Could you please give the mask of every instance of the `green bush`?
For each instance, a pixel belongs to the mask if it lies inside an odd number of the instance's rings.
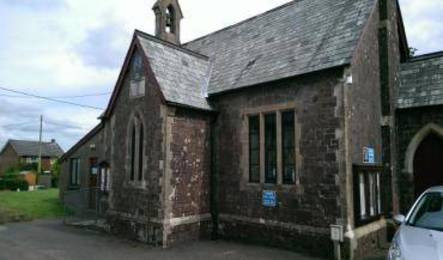
[[[18,171],[8,171],[3,177],[4,180],[14,179],[18,179],[20,176]]]
[[[1,180],[0,178],[0,190],[6,190],[17,191],[15,190],[19,189],[22,191],[24,191],[28,190],[29,186],[29,185],[26,180],[24,180],[18,173],[14,173],[10,172],[6,174],[5,174]]]
[[[35,173],[38,169],[38,163],[27,163],[29,164],[25,164],[20,167],[20,171],[35,171]]]
[[[19,178],[15,179],[5,179],[3,180],[4,184],[3,185],[5,190],[17,191],[15,190],[19,189],[22,191],[27,191],[29,187],[28,183],[24,180]],[[0,183],[0,187],[2,186]]]

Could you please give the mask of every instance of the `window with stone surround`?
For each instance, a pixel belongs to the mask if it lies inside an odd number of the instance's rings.
[[[145,94],[145,77],[144,70],[143,59],[138,50],[134,54],[130,68],[129,77],[129,85],[130,87],[129,92],[129,96],[132,98],[143,97]]]
[[[248,145],[246,150],[248,154],[247,171],[249,183],[255,183],[293,185],[297,183],[296,152],[297,141],[296,128],[296,114],[294,108],[284,108],[280,109],[265,109],[262,111],[247,113],[247,121]]]
[[[253,183],[259,183],[260,181],[260,115],[249,116],[249,153],[250,157],[249,164],[249,181]]]
[[[129,180],[132,182],[139,182],[143,181],[144,162],[144,158],[145,148],[144,150],[145,132],[144,134],[145,129],[140,116],[137,114],[131,121],[128,141],[129,147],[128,146],[129,170]]]
[[[283,184],[295,184],[295,170],[296,172],[295,165],[295,115],[294,111],[286,111],[281,113],[282,117],[281,123],[282,125],[282,160]]]
[[[382,167],[370,165],[354,165],[354,205],[355,225],[360,226],[378,220],[382,214],[381,185],[381,179]]]
[[[75,187],[80,186],[80,159],[76,158],[71,158],[70,161],[70,185],[71,187]]]
[[[130,155],[130,159],[131,163],[130,168],[130,180],[133,181],[135,177],[135,168],[136,162],[135,164],[136,156],[135,152],[136,146],[136,127],[134,123],[132,126],[131,134],[131,138]]]
[[[276,114],[274,113],[264,115],[265,123],[265,183],[270,183],[275,184],[277,181],[277,137]]]

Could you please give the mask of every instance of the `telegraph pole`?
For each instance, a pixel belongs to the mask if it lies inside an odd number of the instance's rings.
[[[43,121],[43,117],[41,114],[40,118],[40,122],[39,139],[39,155],[38,164],[38,168],[36,176],[36,182],[38,181],[38,177],[41,172],[42,168],[42,129]],[[36,184],[38,184],[37,182]]]

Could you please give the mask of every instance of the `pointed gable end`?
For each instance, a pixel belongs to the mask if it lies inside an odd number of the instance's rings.
[[[182,48],[169,42],[164,41],[145,33],[139,31],[135,31],[130,47],[115,87],[108,106],[103,116],[105,118],[110,116],[123,86],[124,79],[134,65],[133,59],[138,55],[141,55],[143,65],[148,67],[143,70],[153,73],[152,77],[156,83],[154,87],[158,87],[164,102],[168,104],[187,107],[209,111],[213,110],[206,99],[206,92],[210,70],[210,64],[208,58],[204,56]],[[142,94],[137,90],[137,94]]]

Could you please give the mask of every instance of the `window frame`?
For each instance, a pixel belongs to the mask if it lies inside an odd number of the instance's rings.
[[[282,174],[282,184],[285,185],[294,185],[296,182],[297,171],[296,152],[297,147],[296,149],[297,144],[296,139],[296,115],[295,110],[285,110],[280,112],[281,114],[281,148],[280,146],[282,156],[281,171],[282,171],[281,176]],[[292,146],[288,147],[285,147],[285,127],[284,114],[286,114],[287,113],[292,113],[292,138]],[[285,174],[286,166],[288,165],[292,165],[293,171],[293,175],[292,180],[290,182],[286,182],[285,179]],[[288,164],[286,160],[285,159],[285,154],[286,150],[292,150],[293,154],[292,163]]]
[[[355,226],[358,227],[380,220],[384,214],[382,205],[383,205],[382,191],[381,190],[383,169],[383,165],[353,165],[353,177],[354,211],[354,218]]]
[[[283,105],[275,105],[249,109],[250,108],[243,110],[244,128],[244,144],[242,149],[245,155],[242,160],[244,165],[243,178],[244,184],[251,187],[272,186],[280,186],[286,189],[291,189],[299,185],[299,177],[301,155],[299,154],[300,134],[300,126],[298,122],[297,111],[295,102],[291,102]],[[282,113],[286,112],[293,112],[294,120],[293,119],[294,125],[293,131],[294,137],[294,179],[293,183],[288,183],[283,181],[283,166],[282,122]],[[265,116],[269,114],[276,114],[275,130],[276,134],[276,164],[277,174],[275,183],[266,182],[265,174],[266,163],[265,146]],[[259,156],[260,172],[260,182],[255,182],[251,181],[251,171],[250,130],[249,122],[251,117],[254,117],[259,116],[259,130],[260,152]]]
[[[127,142],[127,179],[130,184],[133,185],[143,186],[145,179],[145,173],[146,167],[145,163],[146,147],[146,128],[140,113],[137,112],[136,114],[132,116],[129,122]]]
[[[80,158],[70,158],[69,165],[70,169],[69,182],[71,188],[76,188],[80,186],[81,184],[80,170],[81,166],[81,162]]]
[[[278,146],[277,138],[279,134],[278,132],[277,119],[277,114],[278,113],[274,112],[264,114],[264,122],[265,126],[264,133],[264,137],[265,137],[264,141],[265,171],[265,175],[264,184],[277,184],[278,174],[279,176],[278,163]],[[270,173],[271,171],[270,166],[275,173]],[[272,120],[272,123],[268,123],[268,120]],[[270,128],[267,127],[271,124]]]
[[[249,156],[248,163],[249,168],[248,169],[249,182],[252,183],[260,183],[260,172],[261,166],[260,168],[261,159],[260,161],[261,156],[260,139],[261,134],[260,125],[260,114],[256,114],[254,115],[249,115],[248,118],[248,152]],[[252,118],[257,119],[257,132],[255,137],[259,140],[256,140],[258,146],[257,148],[253,148],[251,142],[252,144],[251,124],[251,120]],[[252,167],[258,167],[258,178],[257,180],[253,179],[252,174]],[[251,155],[253,151],[258,153],[257,154],[257,163],[252,163]]]

